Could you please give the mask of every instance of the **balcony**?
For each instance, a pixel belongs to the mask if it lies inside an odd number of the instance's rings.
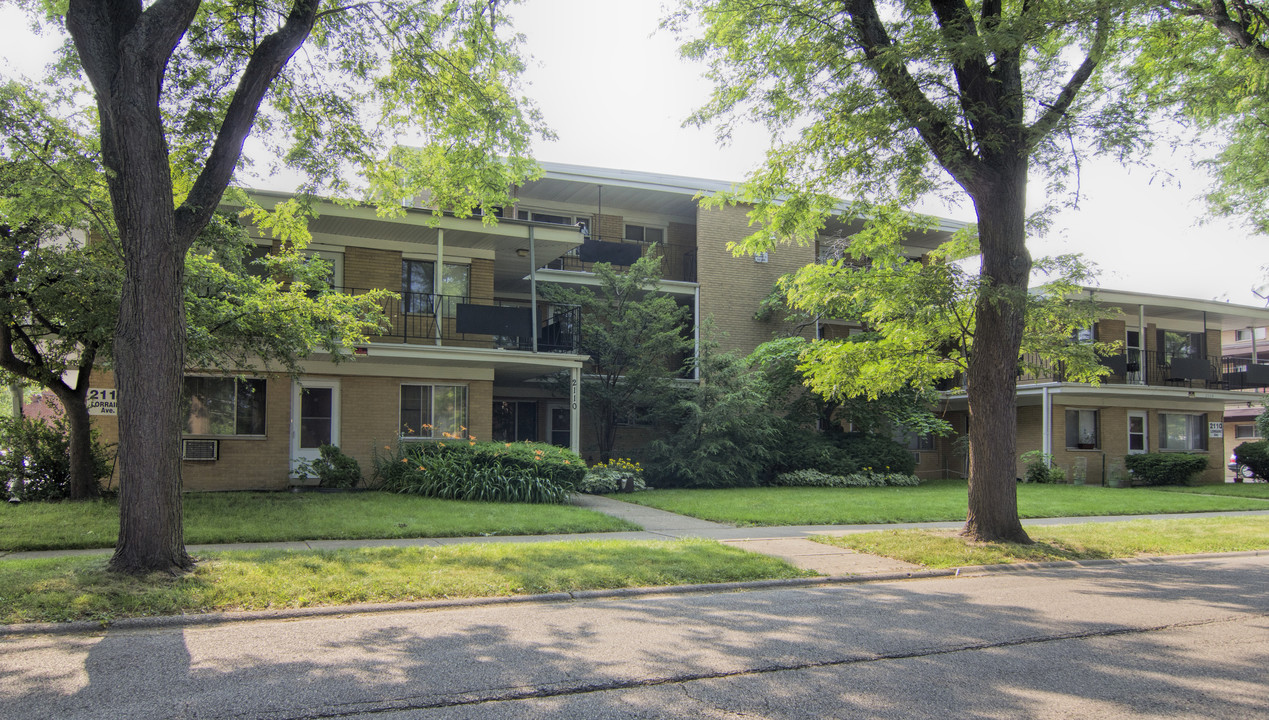
[[[696,247],[673,244],[662,244],[654,245],[640,242],[608,240],[595,237],[585,240],[581,246],[547,264],[546,269],[583,272],[590,272],[596,262],[607,262],[617,268],[627,268],[643,256],[654,254],[661,257],[662,280],[696,282],[697,268]]]
[[[533,351],[536,336],[538,352],[561,353],[577,353],[580,340],[581,309],[575,305],[545,313],[546,304],[539,304],[537,332],[533,330],[531,303],[500,302],[495,304],[492,300],[430,293],[400,293],[400,297],[382,300],[381,307],[387,319],[387,328],[372,338],[379,342],[399,342],[409,344]],[[369,290],[358,288],[341,288],[342,292],[354,295],[364,294]]]
[[[1155,351],[1130,350],[1126,353],[1105,357],[1101,363],[1111,371],[1100,382],[1107,384],[1161,386],[1224,389],[1252,389],[1269,387],[1269,364],[1252,364],[1245,358],[1233,357],[1183,356]],[[1040,371],[1020,373],[1019,385],[1049,382],[1066,382],[1066,373],[1064,363],[1045,361],[1038,356],[1024,356],[1024,363]]]

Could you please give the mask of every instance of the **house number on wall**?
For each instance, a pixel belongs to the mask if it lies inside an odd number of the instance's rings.
[[[578,411],[580,399],[579,396],[579,381],[576,379],[572,379],[570,383],[570,402],[572,411]]]
[[[117,415],[117,392],[115,389],[89,388],[87,396],[88,411],[90,415]]]

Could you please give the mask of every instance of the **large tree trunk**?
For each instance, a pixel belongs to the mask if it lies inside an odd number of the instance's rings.
[[[1032,542],[1021,526],[1017,513],[1016,462],[1016,389],[1018,360],[1025,320],[1026,295],[1032,261],[1025,245],[1025,204],[1027,163],[1023,159],[999,174],[1000,180],[989,184],[984,191],[970,193],[975,199],[983,264],[982,277],[986,283],[977,300],[974,340],[968,368],[969,435],[970,439],[968,512],[963,534],[978,541]]]
[[[123,97],[108,111],[130,130],[116,133],[112,145],[129,161],[117,170],[119,179],[111,186],[125,257],[125,275],[114,344],[119,429],[120,533],[110,566],[113,570],[136,574],[155,571],[176,572],[193,566],[183,544],[179,442],[182,422],[179,413],[183,381],[185,326],[183,287],[184,247],[176,238],[167,151],[156,101],[130,102]]]
[[[166,61],[197,8],[197,3],[176,1],[152,8],[158,13],[145,19],[140,5],[105,6],[89,2],[71,2],[66,21],[95,90],[100,121],[102,155],[126,267],[114,345],[119,430],[120,530],[110,569],[124,573],[178,572],[193,566],[183,544],[179,442],[185,331],[183,284],[185,243],[178,237],[167,142],[159,104]]]

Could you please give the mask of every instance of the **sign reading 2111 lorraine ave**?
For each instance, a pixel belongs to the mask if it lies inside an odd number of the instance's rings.
[[[90,388],[87,395],[88,411],[90,415],[117,415],[116,409],[117,391],[114,389]]]

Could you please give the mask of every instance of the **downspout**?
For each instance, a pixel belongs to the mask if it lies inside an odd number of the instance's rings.
[[[1046,386],[1042,388],[1042,452],[1046,459],[1047,466],[1052,467],[1052,447],[1051,426],[1052,402],[1049,387]]]
[[[535,233],[535,229],[531,224],[528,230],[529,249],[531,296],[531,317],[532,351],[538,353],[538,314],[537,307],[538,299],[536,287]]]
[[[700,381],[700,369],[699,365],[700,357],[700,289],[699,282],[694,290],[694,353],[693,380]]]

